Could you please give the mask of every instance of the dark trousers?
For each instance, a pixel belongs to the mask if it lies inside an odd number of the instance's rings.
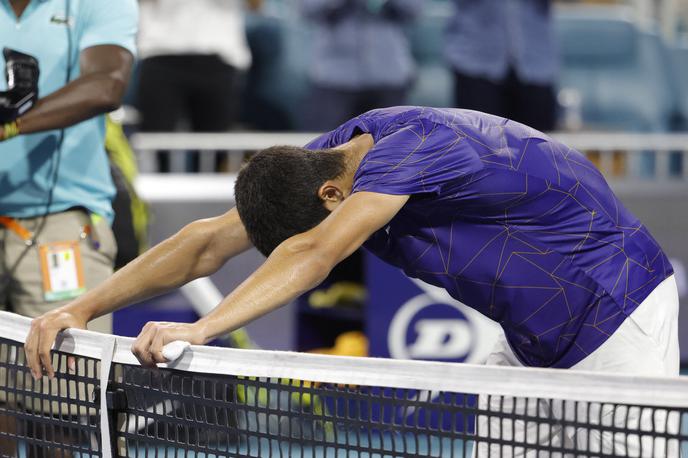
[[[151,57],[143,60],[141,64],[137,98],[137,104],[142,118],[140,127],[143,132],[169,132],[177,130],[186,123],[192,132],[222,132],[231,128],[237,116],[240,97],[237,81],[237,70],[223,61],[216,55],[171,55]],[[161,171],[169,171],[168,157],[162,153],[157,157]],[[189,169],[193,170],[198,167],[198,157],[195,153],[190,159]]]
[[[303,129],[311,131],[327,131],[333,129],[346,121],[372,109],[401,105],[406,103],[407,88],[380,88],[360,90],[346,90],[322,86],[314,84],[311,89],[303,124]]]
[[[141,64],[137,101],[138,107],[141,113],[141,130],[151,132],[167,132],[177,129],[182,120],[188,121],[192,131],[205,132],[215,132],[229,129],[234,122],[239,100],[236,81],[237,72],[235,68],[225,63],[217,55],[176,55],[172,56],[158,56],[145,59]]]
[[[507,118],[527,125],[541,131],[550,131],[554,129],[556,124],[556,99],[553,85],[542,85],[526,83],[519,80],[515,72],[511,70],[504,81],[496,82],[483,78],[475,77],[455,72],[455,107],[475,110]]]

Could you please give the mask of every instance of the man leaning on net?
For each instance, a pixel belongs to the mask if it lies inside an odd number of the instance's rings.
[[[207,316],[192,324],[150,322],[144,327],[132,348],[136,356],[145,367],[163,362],[162,346],[177,339],[201,344],[279,307],[318,284],[338,262],[362,246],[410,276],[444,288],[455,298],[501,324],[505,335],[488,359],[488,364],[578,369],[617,373],[677,376],[679,363],[677,328],[678,297],[672,269],[665,254],[643,224],[621,204],[596,168],[580,153],[527,126],[506,119],[468,110],[400,107],[367,112],[309,143],[305,148],[278,146],[259,152],[240,172],[235,189],[237,207],[221,216],[192,223],[115,274],[110,280],[68,305],[34,320],[25,348],[33,374],[53,373],[48,354],[58,331],[70,327],[82,328],[93,318],[212,273],[232,257],[254,245],[269,259]],[[530,431],[524,422],[513,422],[515,436],[548,443],[589,449],[582,439],[601,444],[603,451],[634,454],[639,444],[608,436],[595,438],[596,431],[578,435],[565,431]],[[479,418],[476,435],[492,438],[490,424],[503,418]],[[566,416],[552,406],[551,415]],[[500,405],[498,411],[510,411],[508,406]]]
[[[104,0],[8,0],[0,3],[0,43],[4,48],[4,64],[7,86],[0,95],[0,269],[0,307],[33,318],[62,306],[109,277],[112,271],[116,248],[110,225],[113,215],[111,204],[114,191],[104,144],[105,121],[103,114],[116,108],[121,102],[132,65],[137,25],[137,3],[133,0],[108,1]],[[89,325],[97,331],[111,332],[110,317],[103,316]],[[66,413],[56,409],[52,413]],[[0,375],[3,384],[8,381]]]

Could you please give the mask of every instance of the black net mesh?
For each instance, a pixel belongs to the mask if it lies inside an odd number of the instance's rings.
[[[15,342],[0,338],[0,457],[25,456],[68,457],[77,456],[102,457],[99,427],[99,403],[96,397],[99,381],[99,361],[78,356],[74,358],[75,370],[68,369],[68,354],[61,352],[53,352],[53,364],[57,376],[52,380],[45,377],[35,381],[26,366],[23,345]]]
[[[222,457],[384,458],[405,457],[678,457],[688,452],[688,409],[642,405],[644,387],[638,386],[638,405],[524,397],[514,397],[311,382],[302,380],[205,374],[169,369],[150,370],[117,362],[110,368],[107,401],[112,438],[105,451],[119,457],[217,458]],[[0,338],[0,448],[5,456],[63,456],[96,457],[104,454],[100,443],[98,385],[99,361],[78,356],[76,373],[67,370],[67,354],[57,351],[54,357],[58,375],[55,380],[34,382],[25,366],[22,345]]]
[[[133,366],[117,365],[112,388],[117,392],[120,434],[117,445],[118,456],[153,456],[176,457],[195,452],[210,456],[290,457],[469,457],[475,441],[478,445],[474,456],[601,457],[621,456],[678,457],[680,447],[688,445],[688,436],[683,426],[688,410],[684,409],[497,396],[491,396],[364,386],[325,384],[290,379],[258,378],[200,374],[164,369],[154,372]]]

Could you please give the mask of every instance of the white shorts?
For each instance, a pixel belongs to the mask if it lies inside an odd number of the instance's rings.
[[[654,376],[678,376],[680,367],[678,331],[678,292],[673,274],[661,283],[602,345],[590,355],[571,368],[579,370]],[[573,427],[555,429],[532,423],[480,415],[476,422],[476,436],[489,438],[533,442],[528,438],[537,438],[538,443],[554,447],[563,447],[572,450],[584,450],[633,457],[679,457],[678,444],[667,444],[661,439],[646,438],[648,443],[622,435],[589,430],[577,434]],[[661,415],[661,411],[654,411],[654,418],[628,408],[624,415],[620,415],[617,407],[615,416],[613,407],[595,405],[597,412],[585,411],[589,418],[596,418],[601,412],[602,424],[624,428],[634,424],[644,430],[678,432],[678,422]],[[570,417],[576,414],[573,403],[553,402],[494,397],[490,400],[482,396],[479,401],[481,410],[486,409],[505,412],[521,412],[527,410],[527,415],[542,414],[551,415],[557,418]],[[481,443],[474,450],[474,457],[565,457],[576,455],[551,452],[527,452],[521,448]],[[503,335],[485,363],[490,365],[513,366],[522,366]],[[500,437],[496,437],[495,432],[500,433]]]

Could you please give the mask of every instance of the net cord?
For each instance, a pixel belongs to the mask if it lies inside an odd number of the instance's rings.
[[[211,374],[304,380],[317,382],[479,394],[624,404],[684,408],[688,407],[688,377],[666,378],[622,375],[555,369],[501,367],[451,363],[334,356],[275,351],[247,350],[200,346],[192,346],[177,361],[160,366],[180,370]],[[134,339],[114,336],[108,338],[98,333],[80,330],[66,330],[56,340],[56,349],[87,357],[101,359],[101,365],[109,361],[102,360],[106,348],[114,341],[111,363],[138,365],[130,349]],[[30,327],[30,319],[7,312],[0,312],[0,336],[23,343]],[[107,371],[103,370],[100,378],[107,376]]]

